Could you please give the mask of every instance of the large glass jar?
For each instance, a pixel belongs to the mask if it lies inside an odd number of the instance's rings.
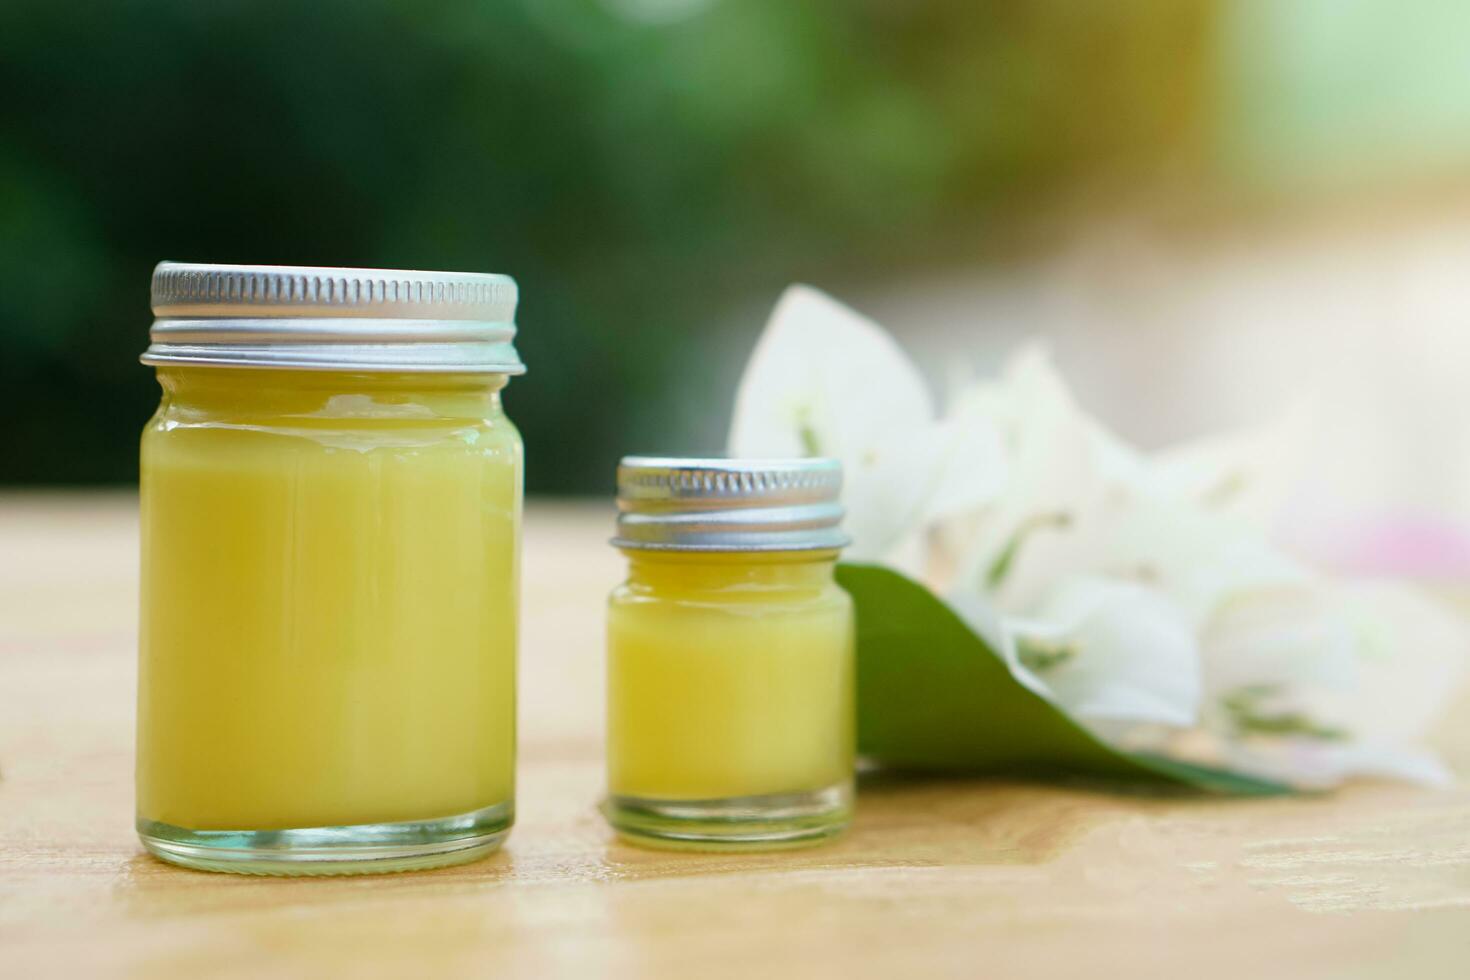
[[[663,846],[712,848],[789,846],[820,841],[840,832],[851,819],[854,758],[854,634],[852,601],[834,580],[835,561],[845,540],[838,528],[840,472],[835,460],[738,460],[629,457],[619,469],[619,546],[629,558],[629,577],[609,598],[606,815],[616,830],[635,841]]]
[[[501,409],[499,391],[521,367],[511,345],[515,283],[498,275],[164,264],[155,272],[153,344],[143,360],[156,366],[164,398],[141,440],[142,572],[137,777],[138,830],[147,849],[165,860],[202,869],[286,874],[400,870],[471,860],[498,847],[513,821],[518,553],[522,473],[520,437]]]

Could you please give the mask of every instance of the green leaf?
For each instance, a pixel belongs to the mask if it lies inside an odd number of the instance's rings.
[[[842,563],[837,578],[854,599],[857,621],[859,752],[882,765],[906,769],[1048,776],[1081,775],[1153,784],[1181,784],[1206,791],[1250,795],[1290,792],[1286,786],[1150,755],[1120,753],[1095,738],[1052,703],[1020,684],[997,653],[946,604],[927,588],[884,566]]]

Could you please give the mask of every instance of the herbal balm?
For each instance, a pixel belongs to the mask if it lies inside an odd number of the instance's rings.
[[[499,391],[522,366],[512,345],[516,284],[499,275],[162,263],[154,273],[152,343],[142,360],[156,368],[164,400],[143,434],[141,462],[142,569],[137,771],[137,827],[146,848],[164,860],[200,869],[281,875],[402,870],[471,860],[497,847],[513,822],[518,551],[522,470],[520,437],[501,409]]]
[[[620,519],[615,543],[629,558],[629,579],[611,595],[608,624],[606,817],[623,836],[655,845],[697,847],[777,847],[820,841],[841,831],[851,819],[854,757],[854,638],[851,599],[834,581],[835,560],[846,540],[839,529],[841,469],[835,460],[743,460],[628,457],[618,471]]]

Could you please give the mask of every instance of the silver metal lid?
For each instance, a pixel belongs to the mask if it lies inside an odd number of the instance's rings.
[[[618,523],[613,545],[627,549],[700,551],[789,551],[842,549],[849,541],[839,527],[844,512],[839,502],[842,479],[840,462],[824,458],[780,459],[675,458],[632,456],[623,458],[618,469]]]
[[[513,345],[518,290],[513,278],[494,274],[340,268],[205,264],[160,262],[152,275],[152,306],[155,318],[142,363],[367,371],[523,373],[525,369]]]

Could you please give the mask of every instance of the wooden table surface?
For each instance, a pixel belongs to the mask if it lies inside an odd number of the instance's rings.
[[[1470,976],[1470,788],[1434,792],[1391,785],[1361,786],[1323,797],[1229,802],[1109,795],[1084,789],[981,780],[871,779],[862,785],[855,829],[834,845],[797,853],[734,856],[643,851],[615,841],[593,809],[601,783],[601,607],[621,562],[603,543],[609,529],[605,507],[534,505],[527,519],[519,822],[503,852],[485,862],[427,873],[310,880],[213,875],[170,868],[143,855],[132,831],[136,501],[124,493],[0,496],[0,978],[95,974],[157,977],[354,975],[696,976],[1097,975],[1123,969],[1144,977]],[[1470,713],[1463,698],[1437,737],[1452,766],[1470,776]]]

